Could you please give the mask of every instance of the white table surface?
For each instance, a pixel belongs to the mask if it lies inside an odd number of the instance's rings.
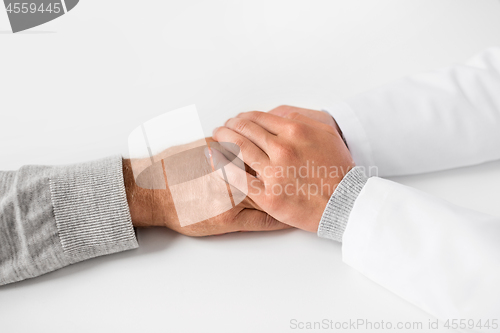
[[[12,35],[5,11],[0,8],[0,170],[15,169],[26,164],[59,164],[80,162],[126,152],[127,135],[136,126],[157,115],[185,105],[197,104],[206,134],[229,117],[246,110],[265,110],[283,104],[314,108],[325,107],[335,99],[344,98],[405,75],[460,62],[484,48],[500,44],[500,3],[495,0],[465,0],[223,1],[81,0],[77,7],[63,17],[23,33]],[[298,230],[268,233],[245,233],[198,239],[185,237],[168,230],[154,229],[139,231],[140,249],[82,262],[44,276],[0,288],[0,332],[292,332],[290,320],[307,321],[363,319],[374,321],[423,322],[425,329],[432,317],[371,281],[341,262],[341,245]],[[499,216],[500,162],[495,162],[473,167],[395,179],[461,205]]]

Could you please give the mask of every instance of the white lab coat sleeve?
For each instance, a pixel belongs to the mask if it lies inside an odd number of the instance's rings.
[[[496,319],[497,325],[500,320],[500,219],[467,209],[459,207],[440,199],[403,185],[376,177],[372,177],[368,180],[353,205],[343,237],[342,253],[343,261],[379,284],[440,319],[444,321],[454,319],[471,319],[475,322]],[[477,328],[470,331],[482,331]]]
[[[356,164],[371,170],[374,166],[378,169],[369,173],[373,175],[376,171],[379,176],[390,176],[422,173],[470,165],[500,159],[500,48],[491,48],[478,55],[463,65],[458,65],[435,71],[408,77],[354,97],[327,109],[336,120],[343,133]]]

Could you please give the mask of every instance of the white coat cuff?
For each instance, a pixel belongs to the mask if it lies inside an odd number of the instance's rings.
[[[362,123],[352,108],[346,102],[338,102],[322,110],[327,112],[334,118],[343,134],[345,141],[357,166],[362,166],[366,168],[366,170],[370,170],[371,167],[376,165],[373,156],[372,148],[366,132]]]

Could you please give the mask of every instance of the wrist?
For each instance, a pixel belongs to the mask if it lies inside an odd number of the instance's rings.
[[[131,164],[130,159],[123,159],[122,163],[123,165],[123,172],[126,194],[133,225],[136,227],[154,226],[153,209],[153,191],[138,187],[135,181]]]

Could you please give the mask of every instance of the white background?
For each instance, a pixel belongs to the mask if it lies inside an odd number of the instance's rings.
[[[64,17],[22,33],[12,35],[5,10],[0,9],[0,170],[15,169],[25,164],[58,164],[75,163],[126,152],[127,134],[142,122],[170,110],[196,103],[207,135],[229,117],[246,110],[267,110],[283,103],[315,109],[405,75],[460,62],[488,46],[500,44],[500,3],[495,0],[469,0],[219,1],[83,0]],[[140,249],[80,263],[41,277],[0,288],[0,332],[292,332],[290,320],[306,321],[364,319],[375,321],[422,321],[425,329],[432,317],[362,276],[341,262],[341,245],[298,230],[268,233],[245,233],[198,239],[185,237],[164,229],[140,230],[139,235]],[[496,162],[474,167],[396,179],[456,203],[499,216],[500,163]]]

